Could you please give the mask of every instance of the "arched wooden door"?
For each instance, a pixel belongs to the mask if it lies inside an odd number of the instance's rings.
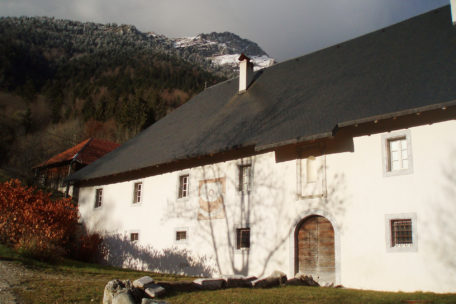
[[[296,250],[295,255],[296,272],[301,272],[307,275],[311,275],[316,280],[320,282],[335,283],[335,253],[334,230],[332,224],[324,217],[315,215],[307,218],[300,222],[297,226],[295,238],[296,242],[295,246]]]

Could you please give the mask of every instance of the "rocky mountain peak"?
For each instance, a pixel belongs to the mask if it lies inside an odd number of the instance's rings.
[[[196,53],[210,60],[213,65],[229,67],[235,71],[237,70],[239,56],[243,53],[250,57],[255,66],[255,69],[260,69],[274,64],[275,60],[267,55],[268,54],[258,46],[258,44],[247,39],[242,38],[237,35],[230,32],[224,32],[220,33],[216,32],[212,32],[207,34],[203,33],[193,37],[179,38],[173,40],[174,47],[186,53]]]

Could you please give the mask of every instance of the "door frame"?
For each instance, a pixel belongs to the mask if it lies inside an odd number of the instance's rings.
[[[290,262],[289,276],[293,278],[298,271],[299,271],[298,266],[297,246],[297,236],[298,230],[301,224],[308,218],[312,216],[321,216],[325,218],[330,222],[333,227],[334,231],[335,261],[335,280],[334,285],[341,285],[340,270],[341,266],[340,259],[341,254],[340,253],[340,230],[334,219],[328,212],[320,210],[309,210],[301,214],[297,214],[294,221],[289,238],[290,250]]]

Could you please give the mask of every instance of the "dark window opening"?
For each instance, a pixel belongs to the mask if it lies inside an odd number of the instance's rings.
[[[241,228],[236,230],[237,239],[236,242],[236,248],[239,249],[250,248],[250,228]]]

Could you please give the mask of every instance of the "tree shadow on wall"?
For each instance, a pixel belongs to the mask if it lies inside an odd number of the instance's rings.
[[[302,214],[311,215],[315,210],[325,212],[335,218],[342,219],[345,213],[346,194],[342,189],[347,188],[344,174],[335,175],[326,189],[327,197],[313,200],[300,200],[296,198],[297,187],[290,186],[290,182],[275,171],[270,158],[252,156],[246,161],[242,159],[235,162],[219,163],[201,167],[199,171],[193,174],[194,178],[198,181],[197,198],[189,204],[181,206],[173,201],[168,201],[168,209],[164,219],[174,218],[195,223],[194,235],[196,239],[201,240],[201,248],[208,248],[207,253],[215,263],[214,268],[217,274],[255,275],[260,277],[275,269],[287,271],[289,255],[287,243],[294,231],[298,222],[302,219]],[[210,193],[212,188],[209,183],[217,180],[223,180],[223,191],[214,189],[216,199],[213,205],[200,205],[200,198],[206,193]],[[251,247],[246,250],[237,249],[237,228],[250,228]],[[240,191],[240,168],[246,165],[250,166],[251,191]],[[212,206],[215,210],[207,210],[204,219],[198,216],[201,209]],[[342,226],[338,225],[337,229],[341,232]]]
[[[192,276],[198,276],[209,277],[213,272],[213,270],[207,257],[196,257],[187,250],[173,247],[160,250],[154,249],[151,245],[146,246],[138,243],[130,241],[126,235],[116,234],[104,236],[104,245],[106,249],[105,262],[110,265],[119,267],[150,271],[173,274],[184,274]]]
[[[435,187],[432,195],[427,198],[428,208],[426,218],[422,226],[427,228],[418,232],[421,243],[425,245],[424,248],[431,251],[429,254],[434,256],[434,262],[428,265],[435,265],[429,270],[433,277],[439,284],[448,285],[448,280],[453,280],[456,274],[456,260],[454,256],[456,249],[456,166],[454,162],[456,158],[456,148],[448,155],[448,159],[442,159],[441,172],[443,179],[439,182],[435,182],[431,186]],[[440,270],[435,268],[437,261],[441,266]],[[422,250],[419,246],[418,250]]]

